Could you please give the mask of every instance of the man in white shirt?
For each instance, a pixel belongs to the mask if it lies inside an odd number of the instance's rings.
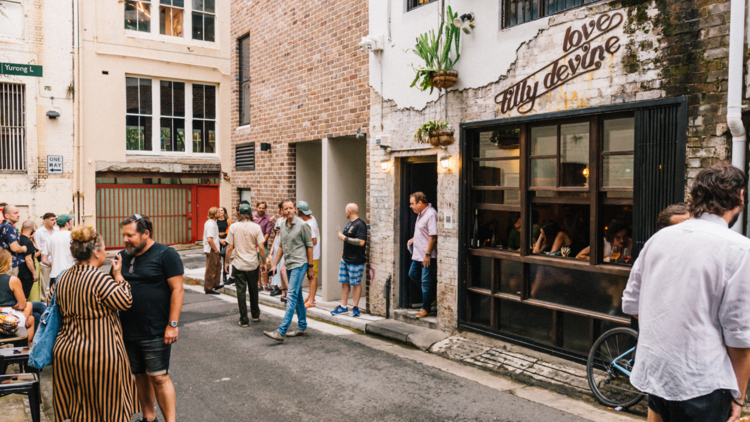
[[[313,278],[309,278],[309,291],[308,296],[305,301],[305,308],[315,307],[315,298],[318,284],[319,264],[321,253],[321,248],[319,232],[319,227],[316,220],[311,211],[307,202],[303,201],[297,201],[297,208],[298,216],[310,227],[312,236],[313,248]]]
[[[204,290],[206,294],[219,294],[216,290],[224,287],[221,283],[221,260],[218,247],[219,232],[218,225],[216,221],[216,215],[218,211],[219,207],[213,207],[209,209],[208,218],[204,225],[203,243],[204,251],[206,258],[206,268],[204,276]]]
[[[664,228],[651,237],[635,262],[623,298],[623,311],[638,318],[640,328],[635,363],[630,379],[635,387],[649,394],[649,421],[659,420],[657,414],[665,422],[735,422],[739,419],[750,375],[750,240],[729,229],[737,220],[743,207],[747,178],[742,171],[724,161],[701,171],[692,182],[689,208],[694,217],[680,224]]]
[[[59,228],[59,231],[51,235],[48,239],[42,251],[42,263],[50,268],[50,276],[49,287],[53,286],[58,276],[76,263],[70,251],[71,237],[70,231],[73,225],[73,215],[62,214],[56,218],[56,223]]]
[[[44,213],[43,220],[43,227],[35,231],[34,235],[34,239],[39,250],[43,251],[49,237],[56,232],[59,231],[56,221],[57,216],[53,213]],[[50,266],[40,263],[41,302],[47,303],[47,294],[49,290],[50,273],[51,269]]]

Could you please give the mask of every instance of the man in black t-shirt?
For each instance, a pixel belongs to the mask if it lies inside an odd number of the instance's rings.
[[[21,235],[19,239],[19,244],[26,247],[26,252],[22,253],[23,260],[18,267],[19,268],[18,277],[21,281],[22,286],[25,297],[28,299],[34,283],[38,280],[38,275],[36,271],[35,261],[38,251],[31,239],[34,231],[34,224],[32,220],[27,220],[22,225]]]
[[[352,317],[360,317],[360,312],[358,305],[361,295],[361,283],[366,261],[365,250],[365,245],[367,237],[367,225],[358,217],[358,205],[351,203],[346,206],[346,216],[349,222],[342,232],[338,232],[339,239],[344,242],[342,258],[339,273],[339,281],[342,287],[342,296],[341,305],[331,312],[334,315],[348,314],[348,296],[351,288],[353,295],[353,302]]]
[[[122,275],[130,285],[133,301],[131,308],[120,312],[124,341],[132,372],[136,378],[139,400],[143,414],[142,422],[155,420],[155,398],[167,422],[175,422],[175,390],[168,374],[171,346],[178,338],[178,323],[183,302],[183,266],[180,256],[174,249],[154,241],[151,237],[154,228],[149,218],[134,214],[121,222],[126,249],[118,254],[116,258],[122,261]]]

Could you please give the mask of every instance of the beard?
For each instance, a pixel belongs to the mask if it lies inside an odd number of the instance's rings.
[[[142,251],[146,246],[147,242],[145,241],[140,244],[141,245],[135,246],[131,244],[126,243],[125,247],[126,251],[131,257],[136,255]]]

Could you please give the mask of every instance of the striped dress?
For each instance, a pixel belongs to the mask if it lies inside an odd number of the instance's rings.
[[[118,283],[110,276],[91,266],[75,266],[60,276],[55,285],[56,302],[62,316],[62,324],[53,349],[53,396],[55,420],[62,421],[69,419],[73,422],[129,422],[138,409],[135,383],[124,346],[121,325],[116,311],[129,309],[133,301],[128,282]]]

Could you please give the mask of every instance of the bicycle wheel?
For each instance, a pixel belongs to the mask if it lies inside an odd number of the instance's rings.
[[[634,329],[620,327],[608,331],[599,337],[593,346],[589,354],[587,364],[587,374],[589,385],[597,400],[606,406],[628,408],[638,403],[646,395],[631,385],[629,375],[618,369],[615,365],[632,372],[638,333]]]

